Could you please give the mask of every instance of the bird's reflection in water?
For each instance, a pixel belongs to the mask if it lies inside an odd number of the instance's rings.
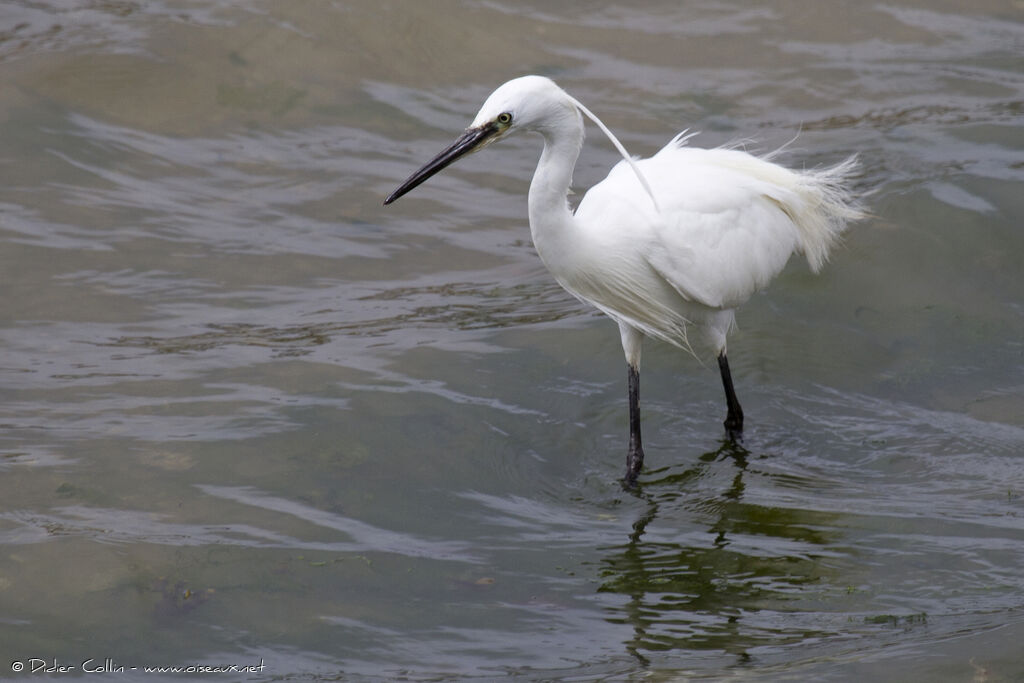
[[[609,613],[608,620],[633,626],[633,636],[626,644],[627,651],[644,665],[655,652],[680,649],[718,651],[740,664],[749,660],[751,647],[792,643],[814,636],[785,618],[787,614],[798,608],[791,604],[808,585],[821,581],[825,572],[817,556],[826,540],[820,532],[830,514],[744,502],[745,476],[764,476],[749,469],[750,453],[741,445],[727,439],[720,447],[701,456],[696,464],[686,470],[652,478],[631,491],[646,504],[646,510],[636,521],[625,545],[610,548],[602,563],[600,592],[622,594],[628,599]],[[736,470],[727,489],[708,496],[706,478],[730,466]],[[685,520],[689,529],[672,528],[677,522],[657,524],[664,519]]]

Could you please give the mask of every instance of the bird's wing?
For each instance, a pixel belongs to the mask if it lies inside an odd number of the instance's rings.
[[[775,165],[739,151],[694,149],[670,145],[652,158],[637,162],[656,195],[660,211],[656,211],[629,167],[621,163],[611,170],[608,177],[589,191],[577,211],[583,223],[601,222],[609,230],[620,230],[628,236],[630,248],[640,250],[649,265],[684,298],[713,308],[735,308],[765,285],[782,270],[791,254],[799,248],[799,231],[786,210],[795,199],[785,184],[770,176],[774,171],[795,175]]]

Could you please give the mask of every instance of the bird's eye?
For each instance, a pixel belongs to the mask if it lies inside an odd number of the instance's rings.
[[[506,125],[512,123],[512,114],[507,112],[503,112],[498,115],[496,121],[501,124]]]

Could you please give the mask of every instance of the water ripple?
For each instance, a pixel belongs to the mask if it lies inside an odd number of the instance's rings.
[[[305,540],[286,534],[248,524],[183,524],[166,521],[163,515],[98,507],[68,506],[45,513],[16,510],[0,514],[0,518],[15,526],[0,532],[0,542],[7,544],[39,543],[59,537],[82,536],[104,543],[140,543],[179,546],[214,545],[234,545],[255,548],[281,548],[338,553],[388,553],[406,556],[469,563],[480,561],[467,550],[466,544],[452,541],[430,541],[408,534],[381,529],[360,521],[266,494],[248,487],[198,485],[205,494],[301,520],[319,528],[341,533],[352,540],[338,541]]]

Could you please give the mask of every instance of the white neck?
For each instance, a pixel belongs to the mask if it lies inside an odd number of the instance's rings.
[[[548,261],[545,252],[550,253],[549,246],[553,240],[561,241],[568,238],[573,229],[574,220],[568,204],[567,196],[571,185],[573,171],[582,146],[584,135],[582,123],[577,116],[560,120],[560,125],[540,131],[544,138],[544,148],[530,186],[528,200],[529,220],[534,243],[543,260]]]

